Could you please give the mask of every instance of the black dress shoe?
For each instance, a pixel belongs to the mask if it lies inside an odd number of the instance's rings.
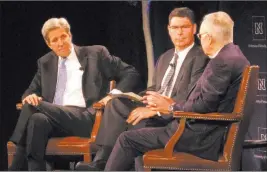
[[[105,162],[102,169],[97,168],[96,166],[91,163],[83,162],[78,162],[75,167],[75,171],[103,171],[105,166]]]

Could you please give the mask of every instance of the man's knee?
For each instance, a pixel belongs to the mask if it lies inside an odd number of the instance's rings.
[[[29,117],[29,121],[28,124],[31,125],[40,125],[48,123],[48,118],[45,114],[41,113],[36,113],[32,114],[30,118]]]
[[[122,103],[121,99],[117,98],[112,98],[106,105],[105,109],[109,108],[116,107]]]
[[[125,131],[121,133],[118,138],[117,141],[118,142],[122,145],[124,145],[128,143],[130,141],[132,137],[132,131]]]
[[[106,113],[109,113],[115,116],[119,115],[120,116],[124,118],[127,118],[130,112],[134,105],[132,101],[128,99],[124,98],[113,98],[107,105],[105,109]]]

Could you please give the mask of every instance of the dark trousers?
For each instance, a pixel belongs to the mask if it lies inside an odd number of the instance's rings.
[[[136,130],[126,131],[121,134],[117,140],[115,145],[111,153],[106,165],[105,170],[110,171],[128,170],[132,167],[136,157],[141,156],[146,152],[156,149],[163,149],[169,140],[173,135],[179,126],[178,121],[174,120],[164,127],[156,127],[144,128]],[[225,131],[225,126],[219,126],[215,128],[213,126],[204,128],[206,126],[211,126],[199,122],[194,125],[200,126],[204,126],[201,132],[199,128],[194,127],[199,130],[192,130],[193,123],[189,129],[187,124],[181,137],[174,147],[174,151],[179,152],[186,152],[198,157],[210,160],[217,161],[219,157]]]
[[[135,166],[134,171],[144,171],[144,165],[143,160],[143,156],[139,156],[135,158],[134,164]]]
[[[131,111],[138,107],[142,107],[146,106],[144,104],[135,102],[130,100],[126,98],[116,98],[112,100],[106,105],[105,109],[96,140],[96,143],[99,145],[113,147],[117,139],[121,133],[127,130],[134,130],[146,127],[150,127],[151,126],[155,127],[159,127],[167,125],[169,121],[167,121],[164,119],[160,117],[156,116],[150,119],[146,119],[139,122],[137,125],[133,126],[130,124],[126,123],[126,119],[127,119]]]
[[[85,108],[76,107],[72,106],[60,106],[56,105],[43,101],[36,107],[26,104],[24,105],[20,114],[16,127],[12,136],[10,139],[12,141],[23,149],[17,149],[17,151],[11,166],[9,170],[20,170],[18,168],[22,166],[21,164],[26,161],[22,158],[27,158],[29,170],[46,170],[44,157],[47,144],[49,138],[54,137],[71,136],[90,137],[90,135],[94,121],[92,115],[87,112]],[[26,154],[26,156],[21,156],[22,154]]]
[[[117,140],[115,145],[105,167],[105,171],[123,171],[130,170],[133,165],[134,162],[136,157],[141,156],[146,152],[155,149],[164,148],[165,145],[169,139],[170,138],[166,132],[166,127],[159,127],[157,128],[144,128],[136,130],[126,131],[121,134]]]

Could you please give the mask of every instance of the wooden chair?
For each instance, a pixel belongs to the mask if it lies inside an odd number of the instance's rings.
[[[179,127],[175,133],[170,139],[166,145],[164,149],[159,149],[150,151],[144,154],[143,158],[144,162],[144,167],[146,171],[150,171],[151,169],[178,170],[183,170],[181,171],[190,170],[215,170],[225,170],[229,171],[232,170],[236,171],[240,169],[240,163],[242,148],[247,130],[249,125],[250,118],[253,113],[254,105],[256,98],[257,87],[259,67],[257,66],[247,66],[244,71],[240,87],[238,92],[236,101],[234,109],[232,113],[216,113],[200,114],[192,112],[175,112],[174,115],[175,118],[180,118],[180,123]],[[178,152],[174,152],[174,146],[178,141],[184,130],[186,121],[188,119],[206,120],[219,121],[229,121],[229,128],[224,144],[223,150],[220,157],[218,161],[214,161],[203,159],[188,153]]]
[[[99,102],[98,102],[94,104],[93,103],[93,107],[96,111],[95,124],[94,122],[93,128],[91,134],[91,138],[72,137],[68,137],[54,138],[49,139],[46,150],[46,155],[82,155],[83,157],[83,161],[87,162],[91,162],[91,154],[97,151],[97,145],[93,144],[95,141],[101,121],[104,108],[104,104]],[[16,146],[14,143],[9,141],[7,144],[8,154],[8,166],[10,166],[13,160],[13,159],[15,152]],[[112,80],[111,82],[110,80],[110,90],[114,89],[116,84],[114,80]],[[22,108],[22,104],[18,103],[17,105],[16,103],[16,107],[19,111]]]

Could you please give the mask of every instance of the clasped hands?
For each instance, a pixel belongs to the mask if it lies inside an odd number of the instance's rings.
[[[152,91],[147,91],[145,97],[144,95],[142,101],[145,105],[146,103],[146,107],[139,107],[133,110],[130,114],[126,122],[132,124],[132,125],[136,125],[138,123],[143,119],[149,118],[154,116],[159,112],[164,115],[165,114],[169,114],[169,107],[173,102],[174,104],[174,100],[168,97],[162,95],[156,92]]]

